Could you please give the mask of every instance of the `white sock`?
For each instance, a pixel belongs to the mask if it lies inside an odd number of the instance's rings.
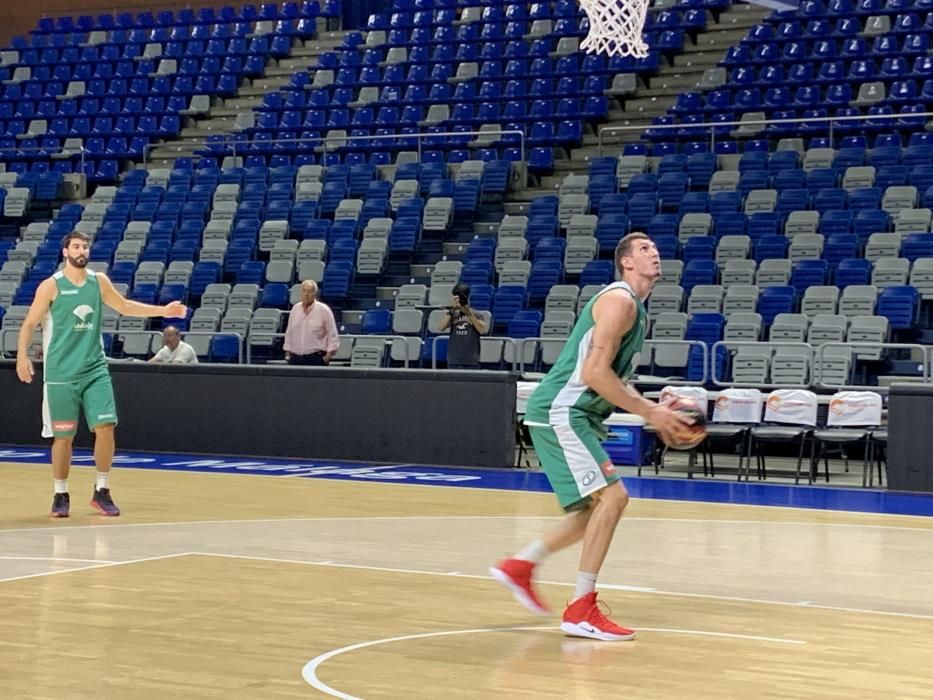
[[[54,479],[55,494],[61,494],[68,493],[67,479]]]
[[[523,549],[515,555],[515,559],[533,562],[537,564],[544,560],[550,553],[548,547],[540,540],[535,540],[529,544]]]
[[[587,572],[579,571],[577,576],[574,600],[576,600],[594,591],[596,586],[597,574]]]
[[[109,487],[109,472],[104,473],[100,472],[96,472],[96,490],[104,489]]]

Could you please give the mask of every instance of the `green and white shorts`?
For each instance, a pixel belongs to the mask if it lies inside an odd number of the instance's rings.
[[[76,435],[79,413],[83,408],[86,424],[91,431],[99,425],[116,424],[118,421],[110,373],[104,370],[74,382],[62,383],[45,383],[43,387],[43,423],[42,436],[46,438],[55,437],[70,437]]]
[[[530,424],[529,430],[537,455],[562,508],[567,512],[585,509],[591,500],[590,495],[619,480],[619,475],[601,444],[601,436],[590,426],[579,422],[568,425],[550,426]]]

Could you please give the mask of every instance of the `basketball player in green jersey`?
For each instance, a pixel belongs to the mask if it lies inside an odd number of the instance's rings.
[[[185,317],[188,308],[176,301],[164,306],[150,305],[128,300],[117,291],[107,276],[87,269],[90,239],[84,233],[72,232],[63,239],[64,268],[40,284],[18,337],[16,370],[20,381],[31,384],[35,369],[27,354],[35,328],[41,322],[43,326],[43,437],[52,438],[52,458],[55,492],[51,513],[52,517],[69,517],[70,505],[67,483],[71,463],[73,438],[76,432],[79,410],[83,408],[86,424],[95,434],[96,487],[90,504],[104,516],[117,516],[121,513],[110,496],[109,475],[115,450],[114,428],[118,421],[112,386],[101,337],[102,303],[126,316],[143,317]]]
[[[646,333],[647,317],[644,303],[660,273],[660,258],[655,244],[644,233],[633,233],[621,238],[614,255],[622,281],[606,286],[585,305],[557,361],[529,398],[525,419],[542,466],[567,516],[561,523],[514,556],[489,569],[491,575],[509,588],[517,600],[534,613],[550,613],[531,585],[535,566],[550,554],[582,540],[583,547],[574,598],[564,612],[561,629],[569,635],[611,641],[634,639],[635,631],[617,625],[599,610],[594,586],[617,525],[630,499],[601,442],[607,435],[603,422],[616,407],[640,416],[655,427],[665,441],[690,420],[667,408],[643,398],[628,382]]]

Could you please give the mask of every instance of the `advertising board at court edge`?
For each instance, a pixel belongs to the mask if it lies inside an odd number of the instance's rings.
[[[299,462],[286,462],[196,457],[173,455],[148,455],[144,456],[117,454],[112,462],[116,465],[128,467],[159,468],[174,470],[211,471],[296,477],[335,477],[382,481],[404,481],[424,483],[454,483],[482,480],[481,476],[425,471],[416,468],[410,469],[403,465],[355,465]],[[22,461],[48,460],[48,452],[11,449],[0,449],[0,460]],[[72,460],[75,466],[93,465],[94,459],[92,454],[76,454]]]

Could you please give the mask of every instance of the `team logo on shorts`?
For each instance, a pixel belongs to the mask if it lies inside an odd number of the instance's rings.
[[[53,431],[64,432],[71,431],[76,428],[76,421],[54,421],[52,424]]]
[[[582,481],[583,486],[588,486],[592,484],[595,480],[597,475],[597,471],[589,471],[583,476]]]

